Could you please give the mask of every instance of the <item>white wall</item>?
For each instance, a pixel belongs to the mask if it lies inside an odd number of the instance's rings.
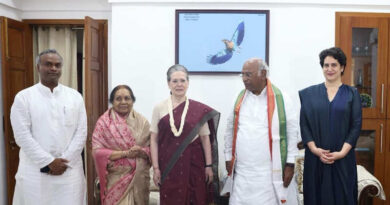
[[[108,2],[113,3],[142,3],[140,4],[149,3],[219,3],[223,4],[228,3],[264,3],[268,3],[299,4],[324,4],[331,5],[329,4],[348,5],[370,5],[368,6],[377,5],[389,5],[388,0],[326,0],[328,1],[320,0],[243,0],[239,1],[235,0],[168,0],[170,1],[164,0],[108,0]]]
[[[112,24],[111,19],[111,6],[107,0],[65,0],[67,1],[59,0],[24,0],[21,5],[22,10],[21,19],[83,19],[88,16],[94,19],[108,19],[108,70],[111,71],[111,28]],[[111,82],[111,72],[109,72],[108,77],[109,89]]]
[[[65,1],[61,0],[24,0],[21,5],[22,15],[21,14],[22,19],[84,19],[85,16],[89,16],[95,19],[111,19],[111,7],[107,0],[69,0]]]
[[[335,26],[335,11],[346,11],[385,12],[390,11],[390,2],[386,0],[245,0],[198,0],[194,1],[186,0],[82,0],[0,0],[0,14],[15,19],[50,19],[83,18],[87,15],[93,18],[109,19],[109,89],[119,84],[127,84],[132,87],[137,97],[135,108],[150,120],[153,106],[158,102],[168,97],[169,91],[167,87],[165,73],[168,67],[174,64],[175,29],[175,9],[270,9],[270,55],[271,81],[290,94],[299,107],[297,91],[310,85],[324,81],[318,61],[318,54],[322,49],[334,46]],[[223,136],[226,125],[226,117],[237,94],[243,87],[241,79],[238,75],[225,75],[191,75],[188,96],[211,106],[222,113],[221,118],[218,137],[219,142],[221,170],[224,170],[223,155]],[[0,177],[0,184],[5,184],[5,180]],[[0,141],[0,154],[4,152]],[[0,163],[0,175],[2,170]]]
[[[16,8],[20,7],[20,1],[23,1],[21,0],[0,0],[0,4],[4,4],[9,6],[12,7]]]
[[[166,81],[166,69],[174,63],[175,55],[175,9],[249,9],[270,10],[270,78],[272,82],[291,95],[297,107],[299,107],[299,101],[297,91],[310,85],[323,82],[323,77],[319,64],[318,55],[321,50],[334,46],[335,36],[335,11],[344,11],[388,12],[390,7],[388,1],[369,1],[376,6],[367,5],[368,1],[359,1],[358,4],[351,0],[339,1],[332,1],[338,4],[330,4],[326,1],[312,0],[307,3],[300,3],[306,1],[278,1],[282,3],[273,3],[269,1],[254,0],[248,1],[213,1],[205,0],[192,3],[188,1],[173,0],[166,3],[162,0],[145,1],[129,0],[112,0],[112,65],[112,87],[121,84],[127,84],[132,87],[137,98],[134,108],[151,120],[153,106],[160,101],[168,97],[169,92]],[[231,106],[239,91],[244,87],[238,74],[234,75],[221,74],[215,75],[190,75],[189,97],[205,103],[221,112],[221,119],[218,134],[221,171],[224,170],[223,147],[223,136],[225,131],[227,114],[231,111]]]
[[[12,5],[10,2],[0,2],[0,16],[3,16],[17,20],[21,20],[21,10],[16,7],[15,8],[13,3]]]
[[[107,0],[68,0],[65,1],[61,0],[20,0],[21,2],[20,6],[23,11],[27,11],[32,10],[32,11],[47,10],[49,9],[54,10],[72,10],[95,11],[105,11],[110,10],[110,5]]]

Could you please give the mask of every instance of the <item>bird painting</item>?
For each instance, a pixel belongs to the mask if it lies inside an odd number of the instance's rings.
[[[231,40],[224,39],[221,41],[225,44],[225,48],[217,53],[217,54],[207,56],[207,63],[214,65],[222,64],[226,62],[232,58],[233,54],[234,51],[239,53],[240,46],[243,41],[245,31],[244,28],[244,21],[241,21],[237,27],[231,39]]]

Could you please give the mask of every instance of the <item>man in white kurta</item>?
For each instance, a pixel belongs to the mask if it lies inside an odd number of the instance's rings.
[[[236,143],[234,178],[233,188],[230,194],[230,205],[258,205],[260,204],[273,205],[281,204],[274,186],[272,176],[273,167],[271,158],[268,128],[267,96],[266,81],[268,69],[265,63],[259,59],[250,59],[244,65],[242,75],[246,90],[239,111],[239,116]],[[298,122],[297,112],[292,105],[291,101],[287,95],[283,94],[286,115],[287,139],[287,155],[286,166],[290,166],[290,176],[284,176],[283,183],[287,186],[289,185],[292,177],[294,164],[297,153],[297,142],[296,138],[298,130]],[[228,118],[225,136],[225,158],[228,170],[230,165],[231,167],[234,121],[234,107]],[[293,197],[287,197],[287,204],[296,204],[296,193],[291,193]],[[275,109],[274,115],[278,115],[277,109]],[[275,122],[272,126],[277,126]]]
[[[20,148],[19,159],[19,165],[16,177],[16,184],[13,201],[13,205],[70,205],[86,204],[86,186],[81,155],[82,150],[85,144],[87,131],[86,112],[82,96],[75,90],[58,83],[58,80],[61,75],[62,57],[54,50],[46,50],[39,55],[39,59],[37,64],[37,68],[40,75],[40,83],[19,92],[16,96],[13,104],[11,108],[11,121],[15,139]]]

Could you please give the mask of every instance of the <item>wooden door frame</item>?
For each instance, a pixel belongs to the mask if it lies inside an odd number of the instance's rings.
[[[390,169],[390,109],[390,97],[389,93],[390,87],[390,42],[387,37],[390,36],[390,13],[377,13],[355,12],[336,12],[335,25],[335,45],[341,47],[348,47],[345,41],[341,40],[350,38],[352,34],[349,32],[343,33],[344,28],[341,25],[351,23],[353,17],[359,18],[374,19],[387,19],[388,23],[387,30],[388,28],[388,36],[384,37],[387,39],[387,45],[382,45],[387,47],[387,52],[385,57],[386,63],[384,63],[387,67],[387,76],[383,76],[386,83],[384,87],[384,91],[388,95],[384,97],[386,109],[384,111],[384,115],[372,119],[364,118],[363,121],[362,129],[366,128],[370,125],[376,124],[375,130],[377,131],[377,135],[376,140],[382,140],[382,144],[380,141],[375,143],[376,154],[375,152],[376,157],[379,156],[379,160],[383,160],[383,169],[377,170],[380,177],[378,177],[384,187],[387,199],[390,195],[388,194],[390,187],[390,178],[387,173],[389,173]],[[374,200],[374,204],[389,204],[389,201],[379,201],[376,197]],[[380,146],[382,146],[382,154],[380,151]],[[377,165],[378,161],[374,164]],[[379,65],[379,59],[378,62]]]
[[[374,168],[374,173],[373,175],[379,180],[383,187],[387,188],[386,182],[388,177],[386,176],[385,167],[387,163],[386,162],[386,145],[388,144],[386,136],[387,134],[387,120],[385,119],[364,119],[362,125],[362,130],[375,130],[375,154],[374,161],[375,159]],[[383,201],[376,197],[373,198],[374,205],[381,205],[385,204],[385,201]]]
[[[390,22],[390,13],[377,13],[357,12],[336,12],[335,15],[335,46],[342,47],[341,45],[345,45],[345,42],[341,42],[343,41],[341,40],[343,35],[341,32],[342,32],[341,24],[344,17],[350,17],[369,18],[388,18]],[[352,36],[349,34],[345,34],[350,36]]]
[[[24,19],[21,21],[30,25],[30,26],[37,25],[65,25],[80,26],[85,27],[85,19]],[[103,96],[107,96],[108,84],[108,62],[107,64],[108,55],[104,55],[103,58],[103,86],[104,90],[102,94]],[[89,201],[90,197],[93,196],[94,188],[93,183],[89,183],[95,179],[90,179],[90,177],[86,176],[87,186],[87,196]],[[93,162],[93,159],[86,157],[88,156],[86,149],[85,154],[85,161],[86,167],[85,173],[87,174],[89,169],[95,169]],[[103,49],[104,49],[106,54],[108,54],[108,31],[105,27],[105,32],[103,36],[104,38],[104,45]],[[108,24],[108,20],[102,19],[94,19],[99,23],[104,24],[106,28]],[[108,98],[103,98],[106,99],[103,103],[103,107],[104,105],[107,110],[108,104]],[[87,136],[86,143],[91,143],[91,136]],[[83,80],[85,83],[85,76],[83,76]],[[83,42],[85,47],[87,42]],[[85,148],[89,147],[86,144]],[[90,109],[87,106],[86,109]],[[85,86],[83,89],[85,90]],[[87,84],[84,85],[87,86]]]
[[[335,17],[335,45],[340,45],[341,41],[340,36],[338,35],[341,31],[341,21],[342,17],[372,17],[376,18],[380,17],[385,18],[390,18],[390,13],[376,13],[358,12],[336,12],[335,15],[336,19]]]
[[[91,90],[85,91],[85,96],[86,106],[90,108],[87,112],[88,122],[88,136],[93,136],[92,135],[96,122],[102,114],[106,111],[108,106],[107,89],[107,69],[105,69],[101,66],[107,66],[107,51],[108,43],[106,37],[108,33],[106,29],[107,25],[89,17],[85,17],[85,60],[85,87],[90,86]],[[94,168],[87,170],[88,179],[87,179],[89,190],[94,190],[88,192],[89,204],[99,204],[100,196],[98,193],[98,188],[96,183],[97,174]],[[93,166],[94,162],[92,158],[92,139],[89,137],[87,141],[87,145],[88,155],[87,160],[90,165],[87,167]],[[99,93],[95,91],[99,89]],[[103,84],[99,83],[103,81]]]
[[[352,35],[352,30],[346,27],[342,27],[342,25],[351,25],[353,28],[358,18],[362,21],[358,27],[364,28],[363,24],[371,24],[367,21],[376,21],[378,29],[381,28],[378,33],[378,37],[381,35],[387,35],[381,38],[383,42],[379,44],[378,51],[377,68],[377,83],[382,85],[382,92],[379,84],[377,87],[377,95],[375,101],[378,103],[376,107],[363,109],[363,119],[376,119],[378,118],[383,119],[387,116],[389,119],[390,109],[389,111],[390,102],[387,98],[389,87],[390,89],[390,81],[388,81],[388,77],[389,61],[387,60],[389,56],[389,52],[388,48],[389,44],[388,36],[390,35],[389,28],[386,22],[390,22],[390,14],[382,13],[347,12],[336,12],[335,39],[335,46],[342,48],[350,48],[352,42],[343,40],[341,39],[349,39]],[[351,50],[347,50],[343,49],[347,57],[347,62],[346,71],[342,77],[342,81],[347,84],[351,85],[351,75],[352,55]],[[380,108],[382,103],[383,101],[383,109]],[[384,70],[381,66],[383,66]]]
[[[6,160],[7,193],[8,203],[11,203],[13,193],[15,186],[15,177],[14,172],[16,175],[19,156],[19,148],[16,143],[13,135],[10,118],[10,111],[14,97],[18,91],[30,86],[33,84],[33,70],[30,69],[33,68],[32,45],[32,32],[28,24],[7,17],[1,16],[0,19],[2,22],[2,37],[1,42],[5,45],[1,49],[3,50],[1,58],[3,59],[1,71],[2,73],[2,79],[3,113],[4,137]],[[12,38],[9,32],[12,29],[19,31],[21,35],[20,39],[21,41],[20,47],[16,47],[16,50],[21,49],[22,56],[12,56],[12,44],[10,44]],[[20,81],[13,79],[16,81],[8,80],[13,78],[12,75],[18,72],[20,76]]]
[[[73,25],[84,26],[84,24],[85,20],[83,19],[24,19],[21,21],[30,25]],[[95,19],[100,23],[108,23],[108,20],[102,19]]]
[[[386,160],[390,158],[390,139],[387,137],[386,137],[385,144],[385,169],[384,173],[390,173],[390,160]],[[386,176],[385,175],[385,180],[383,185],[384,191],[386,195],[386,199],[388,200],[390,196],[390,177]],[[386,119],[386,136],[388,136],[390,132],[390,120],[388,119]]]

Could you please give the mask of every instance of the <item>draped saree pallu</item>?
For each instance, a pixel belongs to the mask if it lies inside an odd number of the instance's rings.
[[[113,110],[109,108],[99,119],[96,125],[92,138],[92,143],[96,168],[100,183],[100,192],[102,204],[107,205],[126,204],[148,204],[149,194],[149,175],[150,161],[139,158],[123,158],[113,161],[109,160],[111,153],[118,150],[124,151],[129,149],[135,145],[141,146],[143,151],[150,157],[150,153],[149,144],[150,140],[149,123],[144,117],[133,110],[126,119],[122,118]]]
[[[160,205],[170,205],[175,204],[188,205],[192,204],[201,205],[213,203],[218,203],[218,196],[219,190],[218,181],[218,155],[216,133],[220,114],[211,108],[203,104],[193,100],[189,100],[188,112],[185,121],[182,134],[176,138],[170,129],[169,114],[162,117],[158,123],[158,137],[159,141],[158,146],[159,164],[162,175],[160,190]],[[198,135],[200,128],[207,122],[210,130],[210,138],[212,157],[214,178],[212,183],[208,187],[205,181],[205,159],[201,141],[199,137],[194,140],[194,137]],[[180,120],[184,107],[184,102],[173,110],[173,115],[176,127],[180,126]]]
[[[284,103],[283,96],[280,90],[276,86],[272,85],[269,79],[267,79],[267,102],[268,128],[269,144],[270,152],[272,163],[272,179],[275,192],[277,197],[280,204],[286,203],[287,195],[287,188],[283,187],[283,172],[287,157],[287,134],[286,119]],[[236,144],[237,138],[239,117],[241,105],[244,99],[246,91],[248,90],[244,89],[240,93],[237,98],[234,108],[233,129],[233,134],[232,155],[231,168],[229,171],[228,176],[232,177],[233,172],[236,160]],[[277,115],[274,114],[275,106],[277,110]]]

